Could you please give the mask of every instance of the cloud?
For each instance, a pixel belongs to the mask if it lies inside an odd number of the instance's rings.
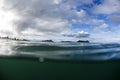
[[[93,0],[0,0],[0,23],[0,31],[7,34],[10,32],[15,35],[28,35],[44,37],[48,37],[55,36],[55,37],[60,36],[63,34],[67,37],[83,38],[91,36],[89,35],[91,34],[87,32],[92,32],[94,28],[96,31],[95,35],[97,32],[98,31],[104,31],[108,30],[109,26],[109,24],[105,23],[105,19],[101,18],[101,16],[98,15],[101,14],[106,14],[108,19],[110,19],[112,22],[119,23],[119,9],[120,5],[119,4],[119,0],[104,0],[99,4],[97,4],[93,3]],[[75,29],[79,29],[79,31],[75,31]],[[83,27],[80,26],[83,25]],[[4,19],[3,17],[4,15]],[[75,27],[74,25],[75,23]]]
[[[97,32],[109,32],[110,30],[109,29],[109,25],[105,23],[102,24],[94,28],[94,31]]]
[[[67,34],[62,34],[65,36],[69,37],[82,38],[87,38],[91,35],[89,33],[82,30],[83,31],[74,32]]]
[[[55,4],[60,4],[62,1],[63,0],[53,0]]]
[[[14,31],[14,24],[12,22],[18,19],[18,16],[13,12],[15,11],[9,10],[6,9],[4,3],[3,5],[4,1],[5,0],[0,0],[0,31],[5,33],[12,32],[10,33],[14,33],[13,29]],[[7,32],[5,32],[5,31],[6,31]]]
[[[4,4],[3,7],[8,11],[13,13],[19,18],[15,20],[11,20],[11,23],[14,25],[11,25],[12,30],[14,29],[15,32],[14,33],[18,35],[20,34],[21,36],[22,34],[24,35],[28,34],[35,35],[33,34],[38,35],[36,34],[43,36],[59,34],[64,34],[70,31],[71,29],[72,24],[71,21],[72,19],[75,19],[77,23],[82,23],[89,24],[93,23],[94,24],[98,23],[96,24],[103,22],[100,20],[92,19],[86,12],[86,11],[82,9],[79,11],[75,10],[77,9],[71,10],[71,8],[75,8],[78,6],[76,5],[88,4],[92,3],[92,0],[86,1],[88,0],[75,0],[77,1],[71,0],[63,2],[65,1],[63,0],[29,0],[4,0]],[[8,15],[7,13],[6,15]],[[70,18],[71,20],[69,20]],[[87,19],[87,23],[86,21]],[[81,4],[78,4],[79,3]]]
[[[85,10],[81,9],[81,10],[76,12],[76,16],[77,15],[75,19],[72,19],[72,23],[86,24],[87,24],[90,25],[88,24],[93,25],[99,25],[104,23],[104,20],[102,20],[91,17],[92,16],[88,14]]]
[[[111,21],[115,23],[120,24],[120,15],[112,15],[108,17]]]
[[[85,38],[90,36],[90,34],[89,33],[84,31],[82,31],[78,32],[75,36],[78,38]]]
[[[93,2],[93,0],[64,0],[62,1],[66,3],[64,4],[71,6],[76,6],[74,7],[79,6],[80,6],[84,4],[92,4]]]
[[[13,25],[10,25],[10,27],[13,31],[12,26],[14,25],[14,28],[17,34],[23,34],[21,33],[26,34],[24,33],[29,34],[30,32],[30,34],[34,33],[33,34],[39,33],[37,34],[44,34],[48,35],[53,34],[60,34],[66,32],[70,30],[71,24],[67,19],[68,18],[73,15],[74,15],[74,12],[70,11],[65,5],[61,5],[60,7],[56,4],[58,4],[62,1],[60,0],[48,0],[50,1],[46,0],[4,0],[4,4],[5,5],[1,6],[5,8],[7,12],[11,12],[16,14],[19,19],[15,20],[11,20],[11,22]],[[5,11],[4,13],[6,17],[8,14],[5,14]],[[7,20],[8,16],[6,19],[6,22]],[[13,16],[12,14],[11,18]],[[7,27],[6,24],[5,27]],[[3,29],[5,29],[4,27]]]
[[[100,28],[108,28],[109,27],[107,23],[106,25],[105,23],[101,25]]]
[[[120,13],[120,0],[104,0],[103,3],[98,5],[94,6],[93,11],[94,13],[99,14],[109,14]]]

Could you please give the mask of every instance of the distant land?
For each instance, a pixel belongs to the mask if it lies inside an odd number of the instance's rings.
[[[80,42],[89,43],[89,41],[87,40],[79,40],[76,42]]]
[[[1,37],[0,35],[0,39],[5,39],[10,40],[21,41],[30,41],[26,39],[21,39],[15,38],[11,38],[7,36],[8,37]]]
[[[74,42],[72,41],[60,41],[63,42]]]
[[[52,40],[43,40],[40,42],[55,42]]]
[[[1,37],[0,35],[0,39],[4,39],[17,41],[31,41],[27,39],[12,38],[7,36],[5,37]],[[75,42],[82,43],[89,43],[89,41],[87,40],[79,40]],[[39,42],[55,42],[52,40],[42,40]],[[63,43],[69,42],[69,43],[74,41],[59,41]]]

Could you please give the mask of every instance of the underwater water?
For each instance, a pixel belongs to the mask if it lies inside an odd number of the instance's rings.
[[[118,43],[87,43],[71,42],[41,42],[25,41],[20,41],[4,40],[0,40],[0,56],[20,56],[27,57],[40,58],[41,62],[42,61],[45,59],[61,60],[78,61],[94,61],[101,60],[99,61],[110,60],[116,60],[120,59],[120,44]]]
[[[52,43],[48,42],[43,42],[23,41],[4,40],[0,40],[0,80],[50,80],[48,79],[55,80],[120,80],[120,44],[118,43],[86,43],[68,42],[56,42]]]

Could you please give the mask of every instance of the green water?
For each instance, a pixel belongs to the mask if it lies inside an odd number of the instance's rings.
[[[120,44],[118,43],[92,43],[74,43],[76,42],[70,43],[48,43],[32,42],[16,41],[4,40],[0,40],[0,80],[120,80]]]
[[[0,80],[119,80],[120,78],[120,61],[116,61],[100,62],[74,62],[54,61],[48,60],[44,62],[40,62],[36,59],[32,59],[16,58],[1,58],[0,61]]]

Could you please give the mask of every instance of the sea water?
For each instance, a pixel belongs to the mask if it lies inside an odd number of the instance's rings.
[[[101,60],[99,61],[112,60],[116,60],[120,59],[120,43],[92,43],[94,42],[86,43],[70,42],[46,42],[30,41],[20,41],[6,40],[2,40],[1,38],[0,43],[0,56],[19,56],[35,58],[39,58],[40,61],[44,61],[44,59],[61,60],[78,61],[94,61]]]
[[[22,41],[4,40],[0,40],[0,80],[50,80],[48,79],[53,80],[120,80],[120,44],[118,43],[92,43],[94,42],[87,43],[67,42],[50,42]]]

